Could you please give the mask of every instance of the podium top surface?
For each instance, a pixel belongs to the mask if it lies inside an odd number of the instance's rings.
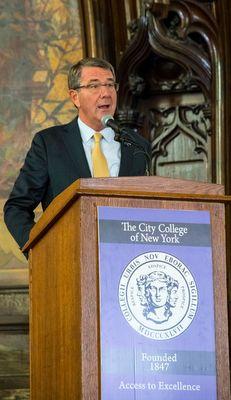
[[[66,189],[55,198],[45,211],[40,219],[32,229],[29,240],[24,247],[22,251],[28,251],[34,241],[36,236],[53,223],[63,212],[69,206],[80,196],[118,197],[135,198],[163,199],[186,201],[224,202],[230,202],[231,196],[225,196],[223,185],[189,180],[152,176],[144,176],[140,177],[129,177],[107,178],[89,178],[79,179],[74,182]]]
[[[154,197],[157,193],[168,194],[166,193],[195,194],[205,194],[224,195],[224,189],[223,185],[189,180],[185,180],[174,178],[170,178],[155,176],[143,176],[141,177],[129,177],[107,178],[95,178],[79,179],[72,184],[69,188],[78,189],[81,191],[90,190],[98,194],[101,190],[117,192],[118,190],[124,194],[125,192],[145,196],[146,193],[151,193]]]

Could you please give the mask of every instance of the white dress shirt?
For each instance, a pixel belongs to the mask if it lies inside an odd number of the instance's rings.
[[[115,133],[109,126],[99,131],[102,135],[101,144],[101,148],[103,153],[106,158],[108,164],[109,172],[111,177],[117,177],[119,173],[120,164],[121,158],[121,147],[120,143],[114,140]],[[91,173],[92,175],[92,157],[91,155],[94,144],[94,138],[93,136],[96,131],[91,128],[84,123],[79,117],[78,119],[78,123],[85,153]]]

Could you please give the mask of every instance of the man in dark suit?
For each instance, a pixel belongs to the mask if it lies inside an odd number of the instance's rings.
[[[136,145],[127,145],[114,140],[114,131],[108,127],[104,127],[101,120],[104,115],[114,115],[117,101],[117,89],[118,85],[115,80],[114,68],[105,60],[94,58],[86,58],[71,67],[68,78],[69,92],[71,100],[78,110],[78,117],[66,125],[54,126],[37,133],[34,137],[32,144],[12,191],[4,207],[4,216],[7,227],[21,248],[29,238],[29,234],[34,224],[34,210],[41,201],[43,210],[47,207],[54,198],[78,178],[86,178],[102,176],[133,176],[144,175],[146,170],[146,161],[145,152],[149,153],[149,143],[136,133],[132,133],[133,142],[145,150],[139,152]],[[106,169],[105,173],[98,174],[93,155],[95,143],[95,132],[100,132],[100,149]]]

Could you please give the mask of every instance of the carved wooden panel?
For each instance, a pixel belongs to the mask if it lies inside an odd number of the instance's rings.
[[[196,105],[181,105],[173,107],[162,107],[158,109],[150,109],[150,139],[152,143],[152,170],[154,175],[183,178],[204,181],[210,181],[208,152],[211,142],[211,120],[210,107],[205,104],[200,104]]]
[[[143,15],[133,24],[132,38],[122,57],[118,72],[120,85],[118,117],[122,124],[137,128],[145,136],[150,139],[152,146],[152,174],[204,181],[220,181],[220,173],[217,167],[223,155],[220,148],[216,149],[215,144],[219,142],[215,134],[219,137],[220,133],[218,126],[221,110],[214,107],[213,104],[219,102],[218,90],[215,84],[220,75],[219,66],[219,51],[217,43],[218,29],[213,15],[211,3],[192,0],[179,1],[160,0],[158,1],[145,1]]]

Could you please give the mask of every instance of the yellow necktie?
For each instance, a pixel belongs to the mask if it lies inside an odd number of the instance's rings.
[[[94,139],[95,141],[94,146],[92,152],[93,173],[93,177],[106,177],[110,176],[107,161],[101,149],[100,142],[102,138],[102,137],[101,133],[96,132],[94,135]]]

